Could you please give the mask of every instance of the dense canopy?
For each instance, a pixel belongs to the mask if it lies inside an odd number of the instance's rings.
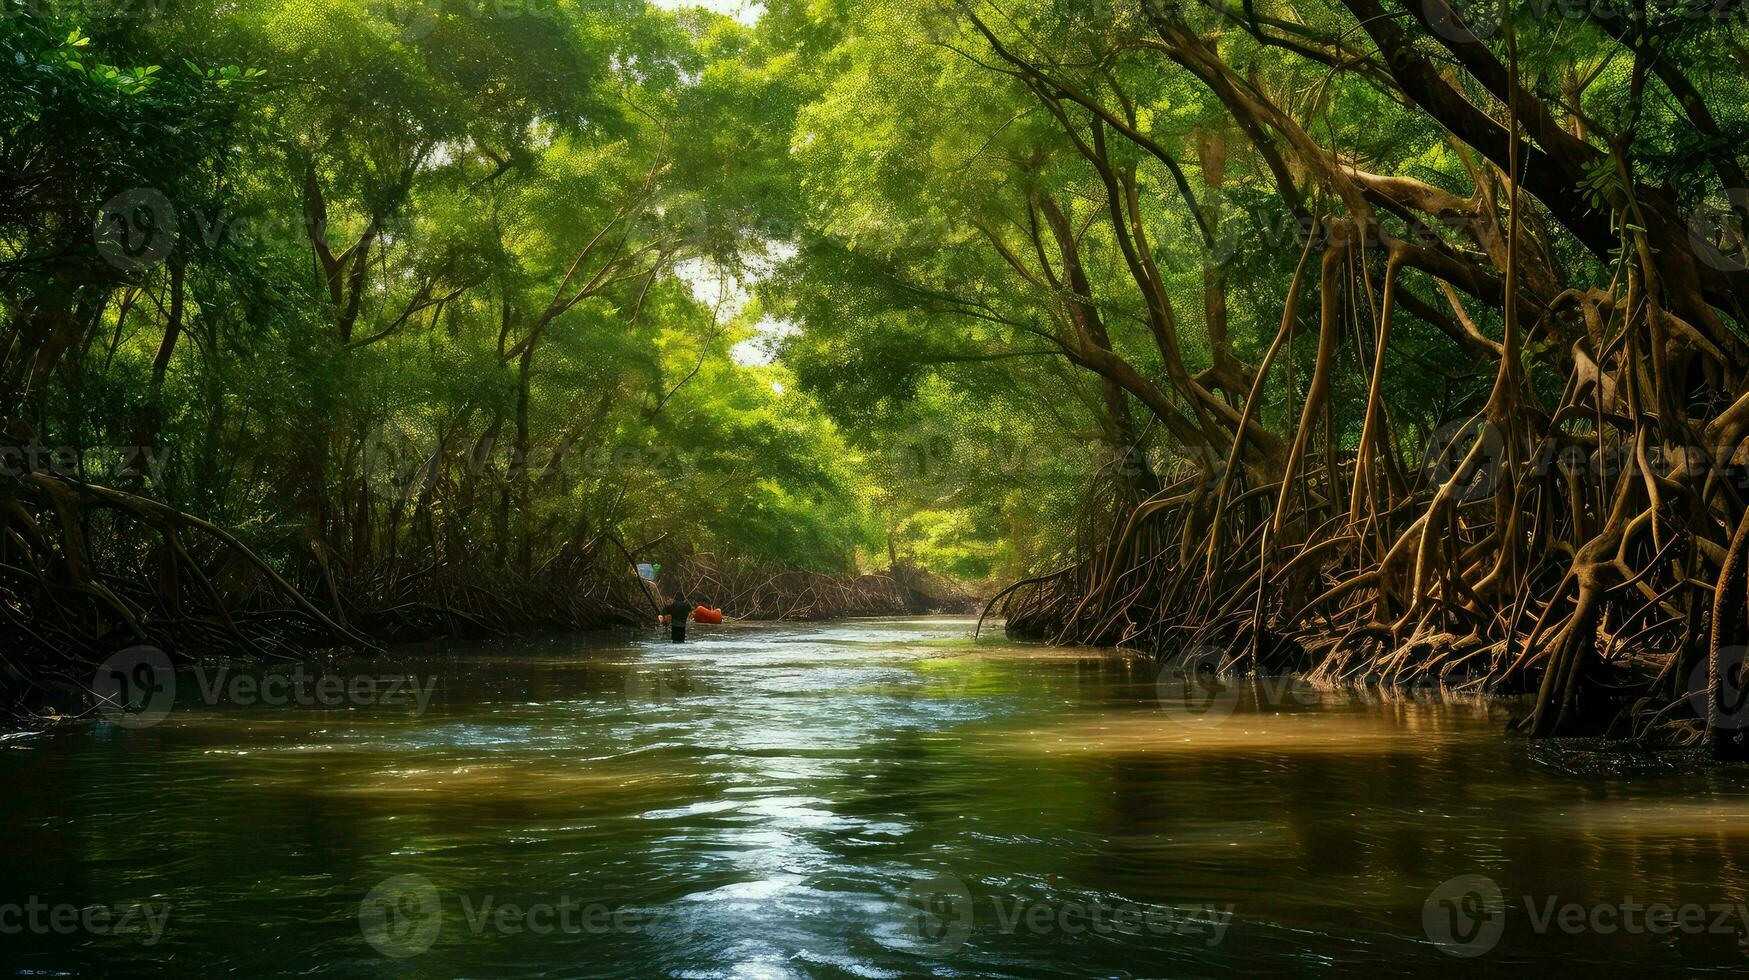
[[[1719,717],[1746,637],[1749,256],[1743,240],[1749,53],[1740,6],[1688,0],[1599,5],[1408,0],[770,0],[739,15],[640,0],[7,2],[0,34],[0,407],[11,448],[0,587],[24,645],[0,659],[16,678],[82,664],[128,639],[269,647],[542,621],[622,618],[629,561],[724,562],[822,573],[935,572],[1002,596],[1011,631],[1062,641],[1116,643],[1232,668],[1538,691],[1532,732],[1586,728],[1737,743]]]

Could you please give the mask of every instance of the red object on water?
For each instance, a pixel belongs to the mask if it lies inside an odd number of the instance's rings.
[[[700,605],[693,610],[693,617],[696,622],[703,624],[722,624],[724,615],[720,609],[711,609]]]

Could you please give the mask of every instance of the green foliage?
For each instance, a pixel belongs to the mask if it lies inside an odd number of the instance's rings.
[[[531,573],[606,533],[658,545],[667,560],[704,549],[814,569],[883,568],[890,554],[957,577],[1010,577],[1057,566],[1115,483],[1114,446],[1136,446],[1152,475],[1208,465],[1170,421],[1218,409],[1185,396],[1190,381],[1259,362],[1273,337],[1304,231],[1267,159],[1210,86],[1164,51],[1140,3],[771,0],[755,29],[703,10],[619,0],[494,4],[263,0],[40,6],[8,0],[0,31],[0,317],[16,343],[0,358],[11,439],[85,446],[147,445],[167,461],[128,486],[242,528],[288,562],[320,539],[362,568],[417,553],[435,561],[482,561]],[[1476,193],[1477,156],[1382,78],[1343,5],[1170,5],[1259,98],[1271,100],[1336,163],[1460,198]],[[1636,183],[1655,182],[1686,207],[1717,196],[1711,168],[1749,136],[1736,110],[1705,136],[1598,25],[1553,15],[1516,22],[1521,76],[1542,101],[1630,143],[1600,159],[1574,193],[1618,220]],[[1486,393],[1472,357],[1436,322],[1398,315],[1382,390],[1405,448]],[[1655,41],[1721,108],[1745,104],[1741,49],[1727,34],[1670,20]],[[1257,421],[1274,434],[1297,425],[1316,339],[1313,292],[1262,396]],[[1372,353],[1362,330],[1344,338],[1331,402],[1339,451],[1358,441]],[[1615,271],[1526,205],[1540,260],[1577,282],[1607,283]],[[1382,227],[1468,263],[1479,250],[1456,225],[1415,229],[1403,208],[1376,207]],[[1133,376],[1120,386],[1075,359],[1088,316]],[[1169,343],[1122,247],[1139,233],[1171,310]],[[370,467],[383,452],[436,461],[425,483],[383,490]],[[1101,142],[1110,171],[1134,187],[1135,229],[1114,230],[1105,178],[1087,159]],[[1286,176],[1306,210],[1348,211],[1297,163]],[[1004,59],[998,41],[1034,59],[1084,94],[1037,84]],[[777,364],[741,364],[732,352],[755,335],[781,335]],[[1486,337],[1502,336],[1499,309],[1473,301],[1465,315]],[[1445,297],[1418,271],[1403,289],[1434,309]],[[1126,125],[1093,124],[1080,97],[1112,107]],[[1489,93],[1459,73],[1463,97],[1494,112]],[[1226,379],[1217,396],[1230,411],[1249,386]],[[1341,43],[1340,65],[1294,49]],[[1085,309],[1068,274],[1070,248],[1086,282]],[[1292,43],[1262,43],[1245,19]]]
[[[171,4],[142,21],[99,6],[66,23],[26,8],[0,22],[0,131],[10,152],[0,234],[9,258],[0,309],[9,330],[66,329],[55,382],[27,391],[31,364],[6,361],[23,399],[9,408],[13,431],[52,446],[145,447],[155,466],[101,478],[232,526],[284,568],[307,562],[315,539],[358,572],[418,557],[502,565],[529,574],[610,532],[631,543],[662,538],[658,558],[706,550],[800,568],[849,572],[881,542],[860,460],[782,366],[737,364],[730,349],[755,333],[759,304],[707,297],[714,287],[750,279],[762,253],[787,236],[798,206],[785,151],[799,97],[783,58],[768,53],[747,29],[714,14],[671,14],[631,2],[409,8],[339,0],[247,0],[239,5]],[[113,261],[87,231],[108,200],[132,192],[148,205],[117,216],[123,240],[161,231],[135,261]]]

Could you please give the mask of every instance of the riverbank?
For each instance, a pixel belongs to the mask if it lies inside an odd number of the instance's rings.
[[[665,570],[661,587],[665,594],[689,596],[696,604],[723,609],[726,615],[747,621],[800,622],[833,620],[853,617],[975,613],[983,602],[967,585],[903,563],[885,573],[839,574],[775,569],[766,565],[700,554]]]
[[[1234,592],[1212,613],[1208,594],[1177,579],[1164,596],[1150,565],[1133,571],[1123,592],[1085,561],[1053,573],[1019,581],[998,592],[985,611],[1002,614],[1009,637],[1058,644],[1129,648],[1164,662],[1211,674],[1303,677],[1328,688],[1444,689],[1468,695],[1535,696],[1546,707],[1554,681],[1542,667],[1504,671],[1502,664],[1528,662],[1547,650],[1534,633],[1512,641],[1492,639],[1454,619],[1444,631],[1429,623],[1400,633],[1383,625],[1360,626],[1325,617],[1280,617],[1280,602],[1263,602],[1253,593]],[[1573,710],[1559,729],[1538,727],[1539,708],[1514,721],[1514,729],[1536,738],[1575,737],[1658,750],[1684,749],[1711,740],[1711,751],[1722,757],[1745,758],[1725,744],[1749,729],[1749,706],[1744,675],[1732,665],[1742,659],[1742,646],[1718,648],[1710,658],[1706,645],[1676,645],[1646,656],[1617,655],[1564,680]],[[1599,634],[1599,643],[1614,649],[1626,640],[1620,632]],[[1496,614],[1528,616],[1523,609],[1497,609]]]
[[[391,644],[563,635],[648,625],[667,596],[683,595],[741,621],[817,621],[862,616],[899,616],[969,611],[979,602],[959,583],[907,566],[891,574],[834,575],[781,569],[706,555],[675,563],[659,587],[638,579],[626,549],[609,534],[567,548],[534,579],[503,568],[427,563],[395,555],[368,562],[348,561],[317,544],[297,564],[263,561],[252,548],[215,526],[144,499],[74,483],[81,495],[74,502],[153,524],[175,545],[155,580],[144,569],[112,560],[84,565],[78,591],[0,566],[0,610],[19,640],[0,661],[0,717],[27,729],[95,717],[118,697],[129,704],[148,691],[113,691],[118,657],[150,671],[216,663],[313,664],[348,654],[380,652]],[[94,554],[85,531],[74,525],[75,553]],[[61,482],[42,481],[37,489],[60,493]],[[86,604],[82,610],[57,593],[72,592]]]

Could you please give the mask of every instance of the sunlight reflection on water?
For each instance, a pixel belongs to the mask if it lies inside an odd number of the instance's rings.
[[[0,903],[31,895],[78,905],[170,902],[163,940],[150,946],[124,936],[0,935],[0,964],[16,969],[95,973],[195,964],[204,972],[365,976],[545,975],[696,976],[1114,975],[1366,969],[1403,959],[1423,973],[1471,969],[1431,942],[1424,918],[1432,891],[1457,875],[1483,875],[1520,906],[1524,896],[1580,901],[1740,902],[1749,878],[1736,853],[1749,819],[1749,779],[1738,769],[1584,780],[1537,765],[1525,743],[1504,734],[1509,705],[1234,681],[1203,690],[1131,656],[969,639],[971,620],[921,619],[807,625],[700,627],[685,646],[642,635],[406,651],[357,669],[437,678],[430,707],[274,708],[181,703],[160,726],[130,732],[102,725],[7,741],[0,768],[8,799],[0,825],[25,846],[0,876]],[[1734,935],[1535,935],[1519,907],[1485,963],[1524,966],[1532,953],[1609,967],[1654,962],[1725,968],[1747,963]],[[429,947],[390,961],[360,930],[360,902],[382,882],[417,880],[439,916]],[[563,901],[598,911],[603,928],[541,934],[478,915],[482,904],[526,910]],[[921,880],[948,890],[966,914],[920,933],[911,903]],[[1162,928],[1113,933],[1084,927],[1097,907],[1155,913]]]

